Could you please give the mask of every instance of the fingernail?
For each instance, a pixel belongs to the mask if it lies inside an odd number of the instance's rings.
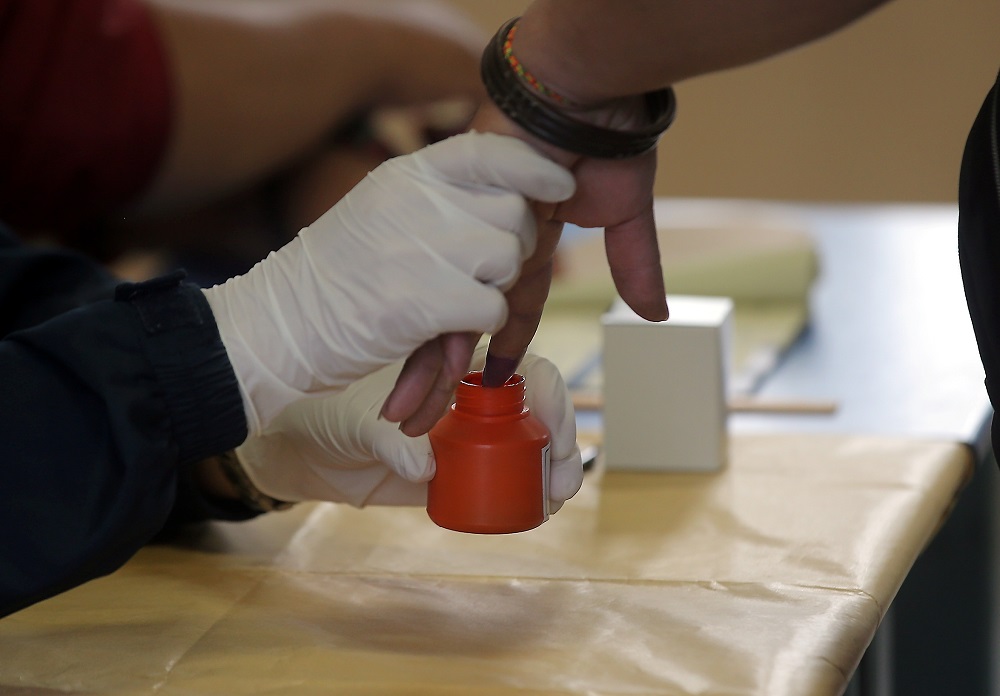
[[[669,317],[669,308],[666,302],[665,302],[654,305],[650,305],[646,308],[647,313],[645,317],[650,321],[659,322],[666,321]]]
[[[381,421],[388,421],[393,422],[386,414],[390,409],[392,398],[391,400],[391,396],[385,400],[378,414],[377,419]]]

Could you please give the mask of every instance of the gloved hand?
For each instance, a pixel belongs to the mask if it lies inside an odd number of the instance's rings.
[[[522,260],[533,253],[536,227],[526,198],[552,202],[568,199],[575,189],[572,175],[515,138],[472,132],[458,135],[379,166],[323,216],[244,275],[205,291],[240,386],[251,434],[259,433],[290,403],[325,390],[339,389],[383,366],[406,357],[425,342],[448,332],[490,333],[504,324],[508,313],[503,293],[517,278]]]
[[[359,380],[340,393],[321,398],[301,400],[289,406],[261,436],[249,439],[235,451],[244,469],[256,487],[271,497],[286,501],[321,500],[344,502],[360,507],[366,505],[425,505],[427,481],[434,476],[435,464],[428,436],[409,437],[400,432],[397,425],[379,418],[380,409],[402,366],[398,362]],[[549,509],[552,513],[579,490],[583,477],[581,457],[576,440],[575,416],[569,393],[557,368],[546,359],[528,353],[517,371],[527,379],[526,406],[551,430]],[[485,359],[485,347],[476,351],[471,369],[481,369]]]

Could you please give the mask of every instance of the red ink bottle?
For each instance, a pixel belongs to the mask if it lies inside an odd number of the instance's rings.
[[[525,403],[525,379],[516,373],[500,387],[482,387],[482,371],[469,372],[457,388],[455,402],[429,434],[436,461],[436,475],[428,484],[427,512],[430,518],[441,527],[457,531],[484,534],[500,534],[524,531],[537,527],[548,518],[548,488],[550,435],[544,424],[531,414]]]

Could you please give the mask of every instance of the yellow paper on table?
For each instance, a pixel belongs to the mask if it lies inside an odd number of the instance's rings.
[[[737,394],[750,392],[761,377],[770,370],[781,353],[795,340],[807,324],[809,293],[819,271],[819,260],[814,241],[797,218],[762,216],[758,213],[741,217],[738,213],[722,218],[708,218],[699,223],[674,227],[660,226],[658,237],[667,295],[674,294],[731,297],[734,303],[730,391]],[[586,230],[575,239],[569,239],[558,251],[556,272],[543,318],[531,350],[552,360],[558,366],[572,389],[578,392],[599,392],[601,387],[600,357],[601,339],[600,318],[617,297],[605,255],[602,231]]]

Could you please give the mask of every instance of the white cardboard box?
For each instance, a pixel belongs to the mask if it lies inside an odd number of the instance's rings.
[[[603,344],[603,418],[605,459],[608,469],[658,471],[712,472],[723,468],[727,457],[727,425],[726,378],[729,367],[733,304],[730,298],[669,295],[670,318],[664,322],[649,322],[636,315],[620,298],[602,318]]]

